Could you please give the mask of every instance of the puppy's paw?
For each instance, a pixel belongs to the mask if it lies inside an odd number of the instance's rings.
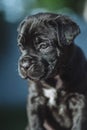
[[[69,108],[73,111],[73,115],[75,115],[76,112],[77,114],[77,112],[82,110],[84,108],[85,104],[85,97],[83,95],[76,93],[72,94],[74,93],[70,94],[69,103]]]

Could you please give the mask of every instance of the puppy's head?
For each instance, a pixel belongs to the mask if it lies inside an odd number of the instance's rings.
[[[67,17],[62,15],[47,13],[40,13],[26,18],[21,22],[18,28],[18,45],[22,54],[19,60],[18,68],[20,76],[23,78],[28,78],[33,80],[37,80],[46,79],[56,75],[58,72],[62,64],[67,63],[70,56],[72,52],[73,44],[74,46],[73,42],[74,38],[78,35],[80,31],[78,25],[70,19]]]

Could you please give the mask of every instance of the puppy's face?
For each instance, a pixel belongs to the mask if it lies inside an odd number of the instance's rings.
[[[43,80],[51,77],[56,75],[58,72],[58,70],[63,63],[67,61],[68,57],[70,57],[71,53],[71,49],[72,43],[75,37],[79,32],[79,27],[72,21],[67,17],[61,15],[46,13],[42,14],[39,14],[28,17],[23,20],[19,26],[18,31],[18,45],[22,54],[19,60],[18,68],[20,76],[23,78],[28,78],[32,80]]]

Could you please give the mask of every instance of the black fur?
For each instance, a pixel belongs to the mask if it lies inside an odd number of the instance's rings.
[[[87,130],[87,109],[86,111],[87,105],[87,62],[85,57],[82,51],[78,46],[74,44],[74,40],[75,38],[80,32],[79,26],[73,21],[68,17],[60,14],[44,13],[40,13],[35,15],[27,17],[21,22],[18,28],[18,45],[22,54],[19,60],[18,68],[20,76],[25,79],[29,80],[29,90],[28,105],[27,109],[28,113],[28,121],[29,127],[28,125],[27,130],[46,130],[44,129],[50,130],[48,129],[57,130]],[[50,92],[50,89],[53,95],[48,94],[48,95],[44,92],[45,90]]]

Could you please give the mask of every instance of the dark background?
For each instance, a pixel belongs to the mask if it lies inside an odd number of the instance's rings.
[[[44,12],[49,11],[53,12],[66,14],[68,15],[77,22],[81,29],[81,34],[77,37],[75,41],[83,50],[86,56],[87,56],[87,24],[84,19],[83,17],[84,1],[80,0],[0,0],[0,130],[24,130],[25,127],[27,123],[26,109],[27,97],[27,92],[28,94],[27,87],[27,81],[24,80],[19,77],[17,69],[17,64],[20,53],[17,47],[17,28],[19,23],[26,15],[30,15],[39,12]]]

